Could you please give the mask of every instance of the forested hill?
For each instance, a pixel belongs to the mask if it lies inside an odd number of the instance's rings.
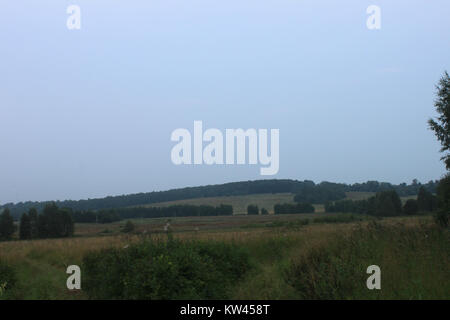
[[[235,182],[231,183],[174,189],[166,191],[159,191],[116,196],[110,196],[103,198],[80,200],[74,200],[56,201],[57,207],[66,207],[75,210],[94,210],[144,205],[149,204],[168,201],[191,199],[196,198],[241,195],[269,193],[318,194],[341,194],[348,191],[375,192],[391,189],[395,189],[400,196],[416,195],[421,185],[434,194],[437,183],[437,181],[431,181],[423,185],[415,181],[409,185],[405,184],[395,185],[388,183],[373,181],[369,181],[365,183],[359,183],[350,185],[337,183],[325,182],[318,184],[308,180],[302,181],[286,179],[287,180],[278,180],[262,180]],[[41,211],[44,206],[49,201],[39,202],[30,202],[10,203],[0,206],[0,210],[6,207],[10,209],[12,214],[16,217],[29,209],[33,207]]]

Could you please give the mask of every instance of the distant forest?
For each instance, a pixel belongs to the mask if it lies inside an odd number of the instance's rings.
[[[214,216],[233,215],[233,207],[230,205],[225,205],[221,205],[216,207],[207,205],[173,205],[165,207],[131,207],[127,208],[105,209],[96,212],[90,211],[77,211],[71,212],[71,216],[74,222],[81,223],[91,223],[95,222],[100,223],[109,223],[126,219],[141,218],[158,218],[165,217],[169,218],[174,217],[199,216]]]
[[[272,179],[274,180],[261,180],[237,182],[223,184],[181,188],[172,190],[133,194],[93,199],[56,201],[56,205],[61,208],[69,208],[75,211],[102,210],[144,205],[162,202],[207,197],[232,196],[269,193],[290,193],[295,194],[295,202],[324,203],[345,198],[345,192],[377,192],[389,190],[395,190],[399,196],[416,195],[422,185],[430,193],[435,193],[438,181],[430,181],[426,184],[422,184],[415,180],[410,184],[403,183],[398,185],[394,185],[386,182],[370,181],[363,183],[348,184],[325,182],[317,184],[308,180],[302,181],[286,179],[282,180]],[[50,201],[36,202],[29,202],[10,203],[0,206],[0,210],[8,207],[15,220],[31,208],[36,208],[40,213]]]

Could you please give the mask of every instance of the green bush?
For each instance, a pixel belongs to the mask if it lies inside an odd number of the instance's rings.
[[[84,277],[82,286],[90,298],[98,299],[224,299],[228,297],[230,287],[246,273],[250,268],[249,254],[242,248],[232,244],[213,242],[184,242],[176,240],[171,240],[166,242],[145,240],[143,242],[121,249],[110,249],[90,253],[84,257],[83,262]]]

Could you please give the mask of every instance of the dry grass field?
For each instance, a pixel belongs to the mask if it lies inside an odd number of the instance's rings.
[[[408,229],[421,231],[422,226],[434,224],[431,216],[385,218],[380,220],[362,215],[324,213],[323,205],[316,206],[316,212],[311,214],[251,215],[245,214],[247,205],[255,204],[273,211],[273,205],[277,203],[293,203],[293,195],[287,193],[243,196],[206,198],[153,204],[157,206],[180,204],[210,205],[231,204],[235,209],[235,216],[213,216],[142,219],[131,219],[135,227],[133,234],[126,234],[121,231],[127,221],[104,224],[88,223],[76,223],[75,234],[72,238],[0,242],[0,260],[12,266],[17,274],[17,286],[8,296],[0,294],[0,299],[85,299],[89,298],[85,291],[69,291],[66,287],[66,268],[70,265],[82,265],[84,257],[91,252],[109,248],[126,248],[147,239],[167,241],[169,235],[164,230],[165,224],[170,223],[170,235],[175,239],[186,241],[196,241],[233,243],[247,248],[256,267],[250,274],[232,288],[231,299],[298,299],[303,297],[295,286],[287,281],[286,276],[294,261],[317,250],[327,250],[336,244],[338,235],[346,237],[359,228],[369,225],[375,221],[380,227],[395,228],[394,235]],[[442,266],[449,266],[449,252],[436,242],[431,249],[414,247],[414,250],[403,253],[408,255],[408,262],[417,258],[417,268],[409,266],[425,280],[426,276],[421,273],[435,272],[433,264],[439,264],[436,277],[427,279],[434,287],[411,288],[393,297],[403,297],[422,298],[415,295],[415,290],[419,290],[424,296],[441,298],[444,294],[436,286],[447,276]],[[347,193],[347,199],[359,200],[371,197],[373,193]],[[400,254],[389,246],[382,250],[394,256]],[[393,259],[385,262],[395,268],[400,268]],[[419,257],[415,257],[416,250],[422,250]],[[362,292],[361,297],[374,298]],[[423,261],[422,256],[429,260],[428,265]],[[429,258],[430,252],[435,252],[433,257]],[[342,250],[347,250],[345,244]],[[401,290],[396,287],[391,290]],[[407,243],[413,241],[408,238]]]
[[[240,244],[249,248],[258,271],[247,277],[233,288],[232,298],[241,299],[298,299],[297,294],[293,287],[287,284],[284,278],[284,270],[293,259],[328,243],[333,243],[336,234],[348,234],[356,228],[369,224],[370,220],[342,223],[316,223],[313,218],[331,216],[331,214],[316,213],[312,214],[252,216],[174,218],[170,220],[174,238],[182,240],[221,241]],[[85,255],[89,252],[107,248],[124,248],[145,238],[165,240],[168,236],[161,230],[167,219],[139,219],[133,220],[137,227],[136,234],[131,235],[120,233],[120,227],[124,222],[103,225],[87,224],[77,224],[75,238],[0,242],[0,259],[13,266],[19,275],[17,288],[9,299],[88,299],[84,290],[71,292],[64,286],[67,278],[65,271],[70,264],[80,265]],[[404,228],[412,228],[433,222],[430,217],[401,217],[379,220],[380,225],[391,226],[400,225]],[[297,223],[309,219],[309,224],[305,225]]]

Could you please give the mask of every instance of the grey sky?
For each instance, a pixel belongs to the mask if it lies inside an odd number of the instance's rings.
[[[234,181],[267,178],[287,178],[354,183],[373,179],[395,183],[409,182],[415,177],[424,182],[441,177],[445,168],[440,161],[439,145],[425,122],[433,115],[434,86],[444,71],[450,69],[450,2],[446,0],[422,1],[226,0],[176,0],[128,1],[108,0],[38,1],[2,1],[0,8],[0,203],[13,201],[88,198]],[[194,120],[202,120],[205,128],[280,128],[280,171],[275,177],[259,176],[259,166],[174,166],[170,159],[170,133],[177,128],[192,129]],[[366,9],[371,3],[381,7],[382,30],[368,30]],[[68,30],[66,9],[71,3],[81,6],[81,30]]]

